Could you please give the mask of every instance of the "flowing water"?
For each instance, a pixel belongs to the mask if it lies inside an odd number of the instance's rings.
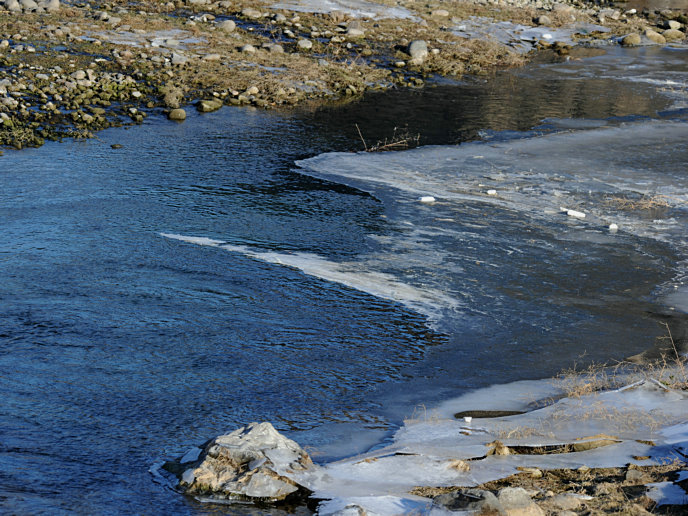
[[[269,420],[323,461],[361,451],[384,440],[404,418],[474,388],[519,379],[544,378],[579,361],[620,359],[647,348],[663,329],[650,314],[685,314],[686,202],[688,55],[685,50],[613,49],[606,55],[558,64],[546,63],[458,84],[439,84],[421,91],[374,94],[355,104],[290,113],[228,108],[175,124],[152,116],[143,127],[106,130],[96,140],[57,143],[0,156],[0,399],[0,512],[15,514],[239,513],[251,508],[203,505],[173,492],[157,473],[159,464],[212,437],[253,421]],[[421,135],[422,149],[398,153],[350,154],[362,147],[356,123],[368,145],[391,136],[396,126]],[[622,200],[660,199],[653,210],[620,210]],[[567,216],[561,207],[585,211],[585,220]],[[437,198],[431,205],[417,201],[428,194]]]

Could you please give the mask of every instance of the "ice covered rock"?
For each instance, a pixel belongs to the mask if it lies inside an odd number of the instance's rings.
[[[314,467],[310,457],[297,443],[279,434],[269,422],[252,423],[229,434],[216,437],[205,446],[199,458],[181,473],[180,486],[186,494],[211,496],[215,498],[252,500],[257,501],[280,501],[292,495],[307,491],[291,477],[297,473]]]

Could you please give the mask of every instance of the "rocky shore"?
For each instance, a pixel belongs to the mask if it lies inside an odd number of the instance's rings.
[[[29,147],[65,137],[85,138],[102,129],[116,125],[141,123],[150,113],[163,113],[173,120],[183,121],[190,106],[205,113],[227,105],[250,105],[260,108],[288,107],[303,103],[356,98],[367,90],[397,87],[421,88],[433,77],[485,73],[498,67],[516,66],[528,61],[533,51],[544,50],[565,57],[580,39],[607,44],[675,44],[685,41],[687,14],[677,11],[625,12],[581,2],[557,3],[547,0],[478,0],[474,2],[358,1],[345,3],[289,0],[283,2],[184,0],[166,2],[136,1],[61,2],[57,0],[1,0],[0,5],[0,146]],[[506,39],[490,32],[495,27],[509,35]]]

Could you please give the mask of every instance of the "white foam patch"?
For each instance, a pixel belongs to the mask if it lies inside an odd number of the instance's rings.
[[[456,299],[434,290],[418,288],[403,282],[391,274],[366,270],[362,270],[361,263],[334,262],[314,254],[301,252],[289,253],[256,250],[248,247],[228,244],[222,241],[204,237],[189,236],[167,233],[160,233],[164,237],[204,246],[218,247],[231,252],[235,252],[260,261],[295,268],[308,275],[324,280],[340,284],[377,297],[400,303],[412,310],[422,314],[432,321],[438,321],[446,310],[458,310],[461,305]]]

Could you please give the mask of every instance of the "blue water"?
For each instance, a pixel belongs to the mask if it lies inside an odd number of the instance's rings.
[[[65,141],[19,152],[6,151],[0,160],[0,510],[9,514],[189,514],[246,512],[242,507],[208,507],[173,492],[148,470],[215,436],[252,421],[267,421],[312,450],[315,460],[326,460],[359,451],[382,440],[420,403],[431,404],[471,388],[521,378],[545,377],[567,366],[584,352],[596,359],[620,358],[648,346],[661,329],[643,314],[654,309],[654,287],[671,277],[676,256],[670,247],[626,235],[612,246],[589,241],[568,252],[551,227],[527,227],[517,213],[496,210],[492,215],[500,224],[488,230],[473,227],[471,245],[455,249],[469,257],[496,256],[494,245],[516,245],[525,252],[508,259],[509,274],[490,272],[465,262],[465,275],[494,288],[500,295],[465,299],[466,307],[453,324],[431,327],[423,315],[392,301],[222,249],[191,245],[161,237],[164,232],[203,236],[282,253],[309,252],[336,263],[374,254],[405,238],[404,220],[415,215],[354,187],[304,176],[293,166],[296,160],[333,150],[359,150],[356,122],[370,141],[386,138],[398,124],[421,130],[424,143],[455,143],[489,131],[497,137],[527,136],[547,118],[653,117],[671,104],[666,98],[648,99],[649,85],[623,84],[605,101],[609,83],[588,84],[574,95],[533,96],[533,88],[545,88],[535,68],[530,77],[513,74],[415,93],[379,95],[358,104],[288,113],[228,108],[176,124],[152,115],[143,127],[107,130],[90,141]],[[624,303],[610,306],[574,302],[583,288],[585,299],[625,292]],[[479,225],[485,213],[468,203],[462,216]],[[574,300],[553,305],[546,297],[554,292]],[[544,264],[536,281],[531,273],[535,262]],[[551,87],[569,90],[567,84],[553,81]],[[453,246],[437,235],[437,246]],[[619,88],[627,102],[618,103]],[[403,274],[390,265],[389,274]]]

